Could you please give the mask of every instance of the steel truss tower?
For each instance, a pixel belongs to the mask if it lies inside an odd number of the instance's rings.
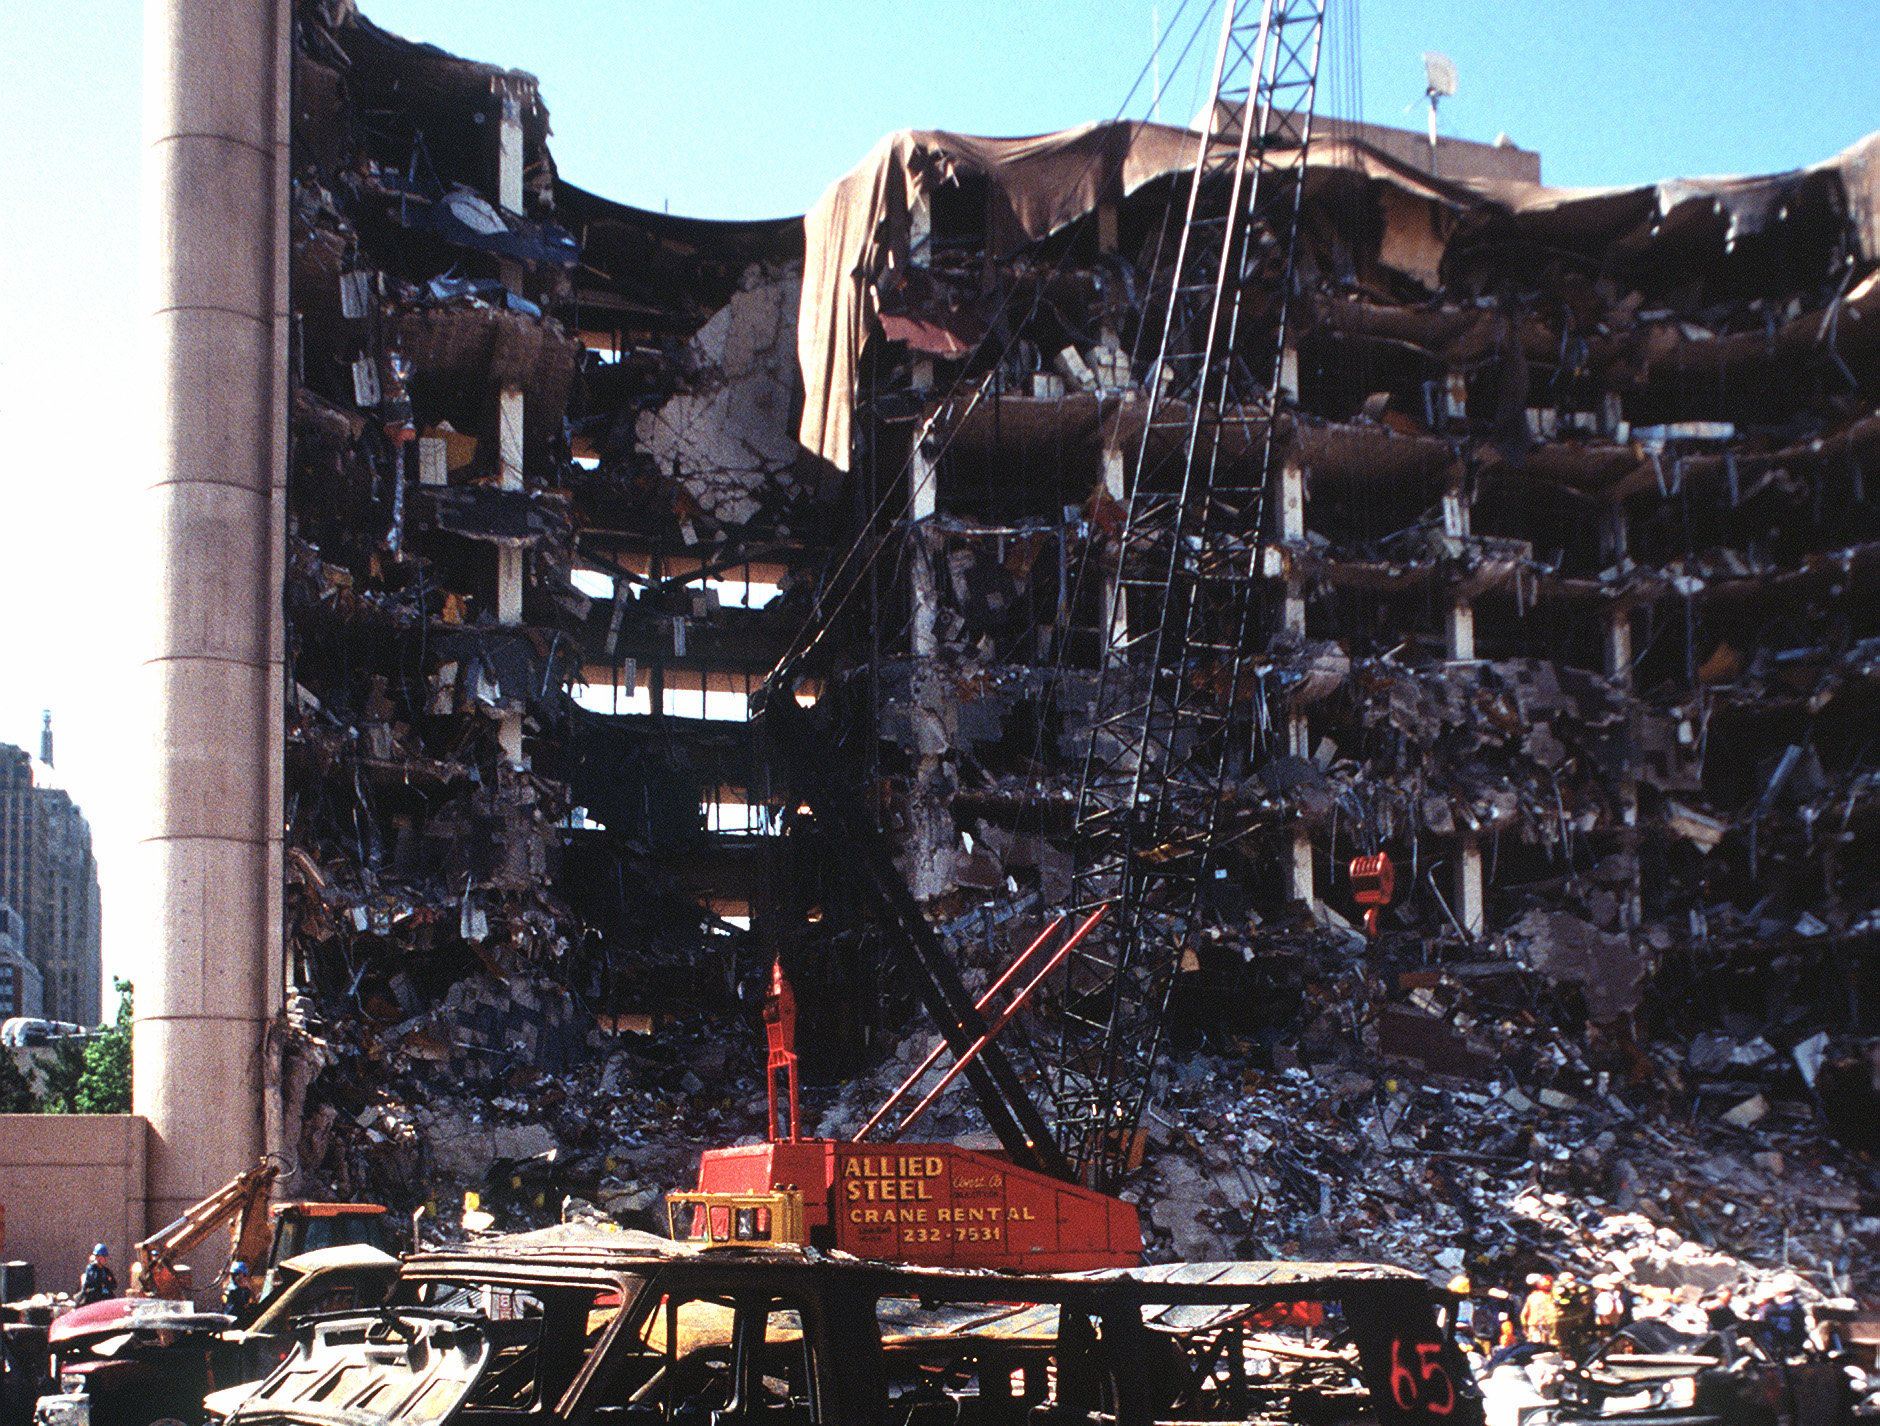
[[[1221,818],[1223,781],[1240,773],[1262,735],[1249,641],[1259,633],[1265,526],[1288,392],[1287,321],[1302,184],[1310,139],[1326,0],[1226,0],[1205,131],[1200,138],[1153,372],[1118,539],[1107,547],[1108,643],[1077,802],[1074,901],[1081,908],[1112,902],[1105,926],[1074,953],[1064,994],[1060,1041],[1050,1072],[1058,1142],[1090,1185],[1108,1190],[1126,1170],[1147,1098],[1173,976],[1201,934],[1203,889],[1237,830]]]

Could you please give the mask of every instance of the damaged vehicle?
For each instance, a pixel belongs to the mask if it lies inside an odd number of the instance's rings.
[[[569,1225],[421,1254],[407,1262],[391,1303],[374,1312],[305,1323],[293,1353],[226,1423],[480,1423],[515,1417],[586,1423],[740,1422],[992,1426],[1020,1422],[1290,1421],[1482,1426],[1482,1403],[1445,1320],[1446,1297],[1410,1271],[1366,1264],[1213,1263],[1028,1275],[896,1266],[802,1248],[695,1247],[643,1234]]]
[[[1823,1426],[1850,1420],[1853,1400],[1844,1366],[1812,1352],[1806,1360],[1785,1363],[1770,1360],[1748,1334],[1730,1330],[1691,1336],[1657,1320],[1643,1320],[1624,1327],[1577,1362],[1568,1364],[1560,1379],[1556,1421],[1611,1420],[1635,1423],[1677,1422],[1697,1426],[1760,1426],[1786,1419],[1801,1426]]]
[[[263,1297],[254,1318],[247,1326],[226,1333],[214,1357],[215,1379],[223,1391],[240,1390],[264,1379],[292,1348],[291,1328],[298,1319],[361,1309],[385,1300],[398,1275],[399,1259],[370,1244],[343,1244],[316,1249],[283,1259],[270,1271],[269,1290]]]
[[[41,1397],[33,1410],[35,1426],[141,1426],[161,1422],[194,1423],[203,1420],[205,1395],[258,1382],[273,1370],[288,1350],[290,1325],[301,1317],[366,1308],[383,1300],[398,1275],[398,1259],[366,1244],[348,1244],[300,1254],[277,1263],[254,1316],[244,1327],[228,1313],[196,1311],[189,1302],[136,1297],[112,1298],[73,1310],[54,1321],[48,1333],[59,1391]]]
[[[200,1419],[202,1396],[215,1385],[210,1358],[218,1335],[234,1325],[234,1318],[226,1313],[197,1311],[189,1301],[127,1297],[108,1299],[78,1308],[54,1320],[48,1335],[59,1392],[40,1397],[34,1408],[34,1426],[139,1426],[164,1421],[190,1423]]]

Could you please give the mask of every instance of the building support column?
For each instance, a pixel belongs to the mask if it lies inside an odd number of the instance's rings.
[[[938,590],[934,573],[930,523],[937,510],[937,466],[930,454],[931,422],[917,428],[910,470],[910,502],[907,541],[911,614],[910,649],[915,658],[929,658],[937,654]]]
[[[1485,888],[1484,865],[1479,835],[1471,829],[1462,833],[1458,839],[1457,862],[1454,880],[1455,916],[1471,937],[1480,936],[1485,928]]]
[[[524,489],[524,393],[515,387],[505,387],[498,394],[498,425],[499,489],[518,493]],[[497,623],[504,627],[518,627],[523,623],[524,549],[520,544],[501,543],[497,544]],[[523,714],[520,710],[502,713],[499,723],[499,741],[507,765],[518,768],[527,766],[523,748]]]
[[[1304,544],[1306,530],[1305,507],[1306,501],[1305,472],[1295,450],[1288,452],[1280,471],[1279,536],[1288,553]],[[1306,827],[1297,824],[1292,831],[1292,856],[1289,876],[1291,897],[1312,907],[1316,906],[1316,884],[1312,844]],[[1303,585],[1287,558],[1282,615],[1282,629],[1303,639],[1306,631],[1306,610]],[[1290,711],[1287,724],[1287,746],[1289,753],[1302,758],[1312,757],[1307,719],[1303,712]],[[1296,357],[1289,352],[1287,358],[1296,364]]]
[[[144,284],[150,312],[145,358],[152,393],[144,501],[155,553],[155,599],[138,689],[152,737],[147,822],[139,842],[133,893],[143,903],[125,915],[138,971],[133,1109],[148,1119],[148,1215],[162,1224],[269,1150],[287,1151],[270,1028],[285,993],[281,918],[283,630],[281,600],[288,429],[287,296],[291,6],[284,0],[232,8],[209,0],[148,0],[145,10]]]
[[[1124,552],[1119,545],[1114,561],[1106,568],[1100,593],[1104,663],[1125,662],[1128,636],[1128,593],[1121,586]],[[1123,444],[1121,411],[1117,411],[1104,420],[1104,438],[1101,454],[1101,481],[1104,498],[1122,507],[1127,505],[1127,458]],[[1117,210],[1114,204],[1105,203],[1098,206],[1098,246],[1101,253],[1117,252]],[[1113,325],[1107,323],[1100,332],[1100,345],[1106,348],[1120,347],[1120,340]],[[1122,396],[1125,403],[1136,399],[1133,388]]]
[[[523,217],[523,167],[524,141],[519,92],[506,81],[498,80],[499,121],[497,125],[499,205],[507,211]],[[497,401],[499,489],[518,492],[525,490],[524,467],[525,411],[524,393],[514,385],[501,388]],[[523,623],[524,551],[522,545],[504,543],[497,546],[497,620],[503,627],[517,627]],[[516,768],[527,767],[523,746],[523,713],[518,711],[501,714],[498,739],[507,765]],[[500,280],[520,297],[525,273],[520,263],[503,262]]]
[[[1486,925],[1484,871],[1480,838],[1472,826],[1459,833],[1453,887],[1456,918],[1471,937],[1482,935]],[[1476,656],[1472,602],[1466,587],[1451,587],[1446,617],[1446,655],[1452,661],[1473,661]],[[1470,500],[1465,471],[1460,465],[1453,468],[1443,499],[1444,535],[1451,540],[1466,541],[1472,535]]]
[[[1127,593],[1120,586],[1123,552],[1119,546],[1115,560],[1106,569],[1102,594],[1101,616],[1106,623],[1103,632],[1105,664],[1123,660],[1128,637]],[[1126,500],[1126,458],[1112,427],[1112,436],[1102,450],[1102,482],[1106,498],[1120,505]]]
[[[1642,892],[1638,859],[1638,786],[1632,737],[1627,738],[1627,761],[1619,782],[1619,808],[1622,844],[1631,859],[1631,869],[1626,882],[1621,913],[1621,927],[1634,932],[1642,924]],[[1604,671],[1614,687],[1626,696],[1630,723],[1634,651],[1631,603],[1622,601],[1611,606],[1605,614],[1604,647]],[[1622,570],[1629,569],[1627,517],[1623,505],[1613,506],[1606,534],[1607,553]]]

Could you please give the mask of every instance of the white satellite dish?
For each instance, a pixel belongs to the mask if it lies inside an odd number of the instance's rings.
[[[1425,52],[1422,56],[1426,72],[1427,94],[1432,98],[1452,96],[1456,94],[1458,78],[1455,64],[1448,56],[1435,52]]]
[[[1423,58],[1426,74],[1426,93],[1428,104],[1428,137],[1431,153],[1431,168],[1434,173],[1437,147],[1437,111],[1439,99],[1456,95],[1458,80],[1456,65],[1448,56],[1437,52],[1424,52]]]

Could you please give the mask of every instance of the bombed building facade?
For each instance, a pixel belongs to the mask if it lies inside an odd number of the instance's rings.
[[[523,1208],[556,1187],[641,1212],[680,1162],[633,1166],[659,1133],[732,1138],[758,1126],[762,985],[779,958],[795,984],[809,1077],[830,1086],[873,1073],[924,1022],[856,862],[885,857],[972,987],[983,986],[1048,917],[1113,892],[1116,856],[1187,878],[1185,896],[1130,923],[1160,959],[1121,978],[1114,937],[1040,994],[1021,1019],[1036,1097],[1071,1124],[1093,1029],[1141,1050],[1140,1093],[1178,1101],[1184,1057],[1315,1090],[1351,1126],[1361,1067],[1387,1063],[1468,1082],[1524,1120],[1495,1156],[1553,1164],[1546,1119],[1628,1101],[1800,1135],[1821,1115],[1850,1149],[1873,1148],[1880,765],[1871,738],[1880,660],[1880,144],[1778,176],[1575,193],[1542,187],[1534,154],[1445,141],[1434,173],[1393,135],[1333,124],[1275,171],[1300,212],[1289,261],[1246,261],[1229,353],[1280,398],[1252,413],[1178,359],[1184,204],[1226,206],[1189,130],[1115,122],[1027,141],[893,134],[799,221],[708,223],[620,206],[561,179],[534,79],[397,39],[335,0],[302,0],[295,37],[286,665],[284,1097],[303,1190],[418,1203],[501,1162]],[[1206,408],[1215,489],[1172,526],[1156,493]],[[1260,1170],[1330,1223],[1343,1159]],[[1218,1204],[1154,1226],[1181,1252],[1203,1218],[1229,1249],[1258,1226]],[[1382,853],[1396,884],[1368,936],[1348,864]],[[871,825],[826,816],[805,788],[842,781]],[[1170,1142],[1155,1129],[1107,1149],[1124,1178]],[[1250,1164],[1264,1132],[1213,1125]],[[1871,1214],[1871,1180],[1840,1207]]]

